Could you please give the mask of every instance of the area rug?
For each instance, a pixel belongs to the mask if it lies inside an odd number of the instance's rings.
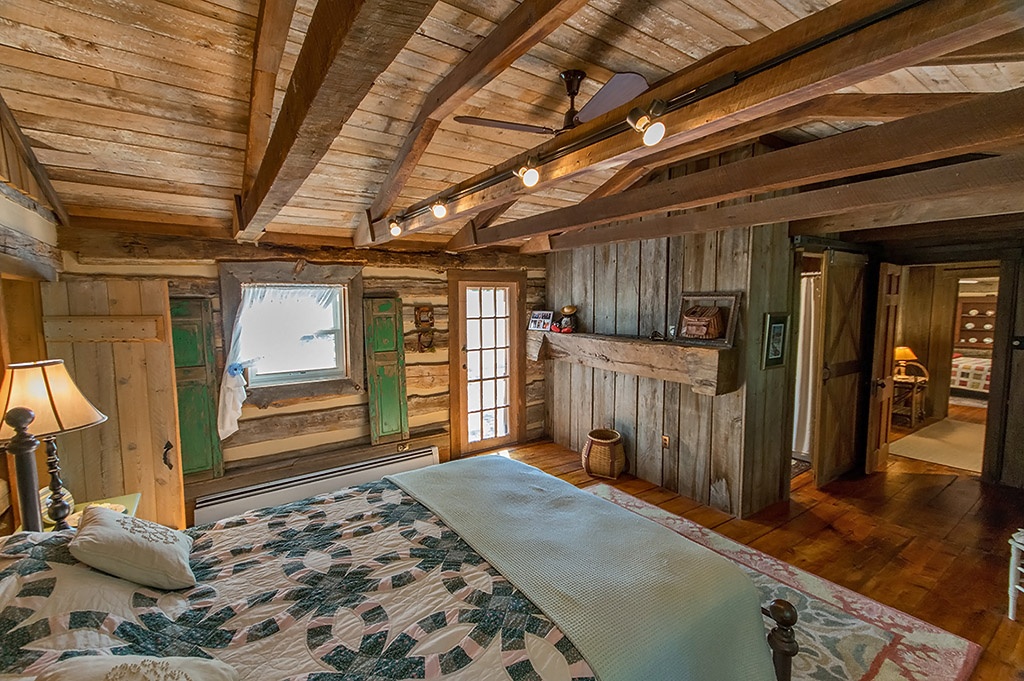
[[[584,489],[657,522],[737,563],[751,577],[766,604],[775,598],[783,598],[793,603],[799,612],[798,639],[801,651],[794,661],[793,681],[965,681],[974,669],[982,650],[980,646],[920,620],[727,538],[698,524],[659,508],[604,484],[597,484]]]
[[[988,404],[987,400],[967,397],[955,396],[949,396],[949,404],[956,406],[964,406],[980,408],[987,408]]]
[[[812,465],[811,462],[801,460],[794,458],[790,461],[792,466],[791,473],[791,478],[795,478],[805,472],[811,469]]]
[[[985,426],[947,418],[904,437],[890,445],[890,453],[911,458],[975,472],[981,472],[984,449]]]

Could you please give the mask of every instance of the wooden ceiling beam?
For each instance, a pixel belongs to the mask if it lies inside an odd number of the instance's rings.
[[[808,113],[812,120],[823,121],[854,121],[887,122],[937,110],[970,101],[978,97],[978,93],[925,93],[869,94],[854,93],[826,95],[814,101]]]
[[[347,0],[343,2],[320,2],[314,11],[281,108],[251,189],[242,197],[237,240],[255,242],[267,226],[294,195],[328,150],[342,128],[382,72],[389,66],[430,12],[437,0],[404,0],[398,3],[387,0]]]
[[[947,66],[989,64],[1024,61],[1024,31],[1015,31],[976,44],[924,62],[920,66]]]
[[[954,196],[936,199],[925,204],[917,203],[906,203],[875,211],[864,211],[854,214],[840,214],[818,218],[797,220],[790,224],[791,234],[824,235],[844,233],[860,233],[879,229],[894,228],[924,223],[940,222],[1024,212],[1024,193],[1015,188],[987,193],[983,203],[975,197]]]
[[[1016,212],[1003,215],[990,215],[979,217],[926,222],[900,226],[844,232],[842,236],[842,240],[858,243],[908,241],[926,241],[936,243],[969,243],[977,240],[1003,236],[1024,237],[1024,212]]]
[[[541,158],[539,189],[582,173],[635,161],[658,151],[642,145],[639,135],[622,126],[630,107],[647,105],[654,99],[674,100],[703,87],[708,94],[661,117],[669,130],[663,144],[678,145],[769,115],[836,90],[1024,26],[1024,0],[977,0],[966,5],[960,0],[932,0],[895,11],[890,0],[861,0],[838,3],[785,27],[752,44],[737,48],[701,68],[691,69],[629,103],[441,193],[407,208],[403,213],[416,215],[405,222],[408,232],[439,224],[425,209],[435,200],[455,195],[459,197],[448,202],[448,219],[454,220],[508,200],[527,191],[511,174],[515,167],[531,156]],[[610,128],[622,131],[588,143]],[[476,184],[498,178],[497,182],[479,189]],[[894,11],[883,18],[878,14]]]
[[[260,0],[254,44],[250,91],[250,106],[242,191],[243,195],[250,190],[268,144],[277,77],[297,0]]]
[[[430,142],[440,123],[470,98],[561,25],[585,4],[588,0],[523,0],[510,14],[434,87],[429,94],[387,175],[369,211],[371,223],[385,217],[404,187]],[[368,225],[357,232],[357,242],[371,242]]]
[[[976,152],[1011,146],[1024,139],[1024,88],[1006,92],[989,94],[963,104],[873,127],[868,127],[765,154],[626,192],[506,223],[478,232],[470,244],[463,232],[456,234],[446,247],[457,252],[468,247],[498,244],[616,221],[633,219],[666,211],[693,208],[761,193],[787,189]]]
[[[71,222],[70,217],[59,196],[54,188],[45,168],[39,161],[32,148],[2,96],[0,96],[0,124],[8,133],[9,137],[14,143],[15,149],[34,179],[42,196],[33,198],[45,200],[62,225],[69,226]]]
[[[569,250],[585,246],[674,236],[734,228],[786,222],[835,214],[877,210],[913,203],[920,203],[956,196],[983,206],[990,196],[1019,188],[1024,181],[1024,155],[989,158],[950,166],[758,200],[747,203],[716,207],[703,211],[650,217],[625,223],[598,226],[550,239],[551,251]]]

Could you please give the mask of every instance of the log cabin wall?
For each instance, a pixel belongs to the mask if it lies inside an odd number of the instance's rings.
[[[370,446],[368,403],[365,393],[353,395],[292,401],[262,408],[249,404],[244,405],[238,432],[222,442],[225,470],[224,478],[186,480],[186,498],[324,468],[367,460],[395,451],[397,444]],[[404,257],[402,266],[366,265],[362,271],[364,296],[399,296],[403,306],[410,435],[414,444],[437,444],[443,459],[450,453],[448,310],[448,278],[446,266],[438,264],[436,256]],[[94,262],[69,252],[67,260],[70,271],[61,278],[77,279],[108,275],[131,276],[133,272],[168,279],[170,297],[199,297],[211,300],[218,376],[222,375],[226,353],[217,265],[167,262],[139,265],[126,258],[122,261],[107,258]],[[534,439],[545,433],[545,377],[542,363],[530,362],[527,368],[527,436]],[[419,352],[414,319],[414,307],[426,304],[434,306],[434,351]],[[545,274],[544,267],[527,267],[527,309],[544,308]]]
[[[591,247],[549,254],[547,299],[554,310],[570,303],[577,305],[582,332],[647,337],[678,323],[683,291],[743,291],[735,342],[738,389],[715,397],[698,395],[682,384],[549,360],[548,364],[550,434],[556,442],[580,452],[590,429],[613,427],[624,436],[630,473],[735,515],[748,515],[788,496],[792,408],[788,405],[790,361],[782,368],[762,370],[760,364],[765,313],[789,313],[791,301],[792,258],[787,224],[778,224]],[[669,171],[673,176],[739,160],[758,152],[760,147],[752,145],[707,160],[682,165]],[[669,446],[662,448],[662,435],[669,436]]]

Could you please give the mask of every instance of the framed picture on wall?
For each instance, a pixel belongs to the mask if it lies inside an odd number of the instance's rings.
[[[765,320],[762,355],[762,369],[774,368],[784,366],[787,350],[789,319],[789,314],[766,313]]]
[[[530,321],[528,326],[529,330],[549,331],[551,327],[553,319],[553,311],[533,311],[531,315]]]

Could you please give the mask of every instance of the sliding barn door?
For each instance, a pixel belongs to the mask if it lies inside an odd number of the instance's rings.
[[[109,419],[103,424],[57,437],[65,484],[79,503],[132,493],[142,493],[137,516],[173,527],[185,527],[184,500],[179,445],[179,430],[167,281],[160,280],[87,279],[42,284],[44,327],[49,358],[62,358],[80,389]]]
[[[822,279],[823,299],[821,384],[817,407],[815,476],[817,485],[823,485],[854,468],[858,459],[858,430],[861,412],[861,393],[866,365],[863,340],[863,314],[868,260],[864,255],[827,250],[824,258]]]
[[[870,387],[867,445],[865,471],[869,473],[883,469],[887,463],[889,451],[893,400],[895,352],[901,281],[901,269],[895,265],[883,263],[880,268],[874,346]]]

